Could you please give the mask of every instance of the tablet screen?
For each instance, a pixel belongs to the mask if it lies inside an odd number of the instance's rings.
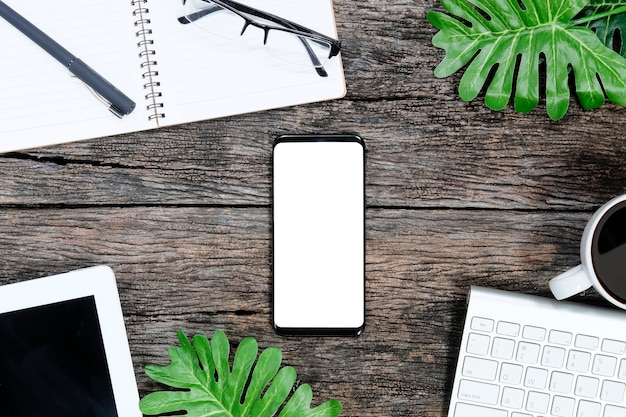
[[[30,417],[118,417],[94,296],[78,298],[4,313],[0,313],[0,415]]]

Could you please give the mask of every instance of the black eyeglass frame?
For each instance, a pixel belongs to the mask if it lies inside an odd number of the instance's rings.
[[[264,44],[266,44],[270,30],[276,30],[295,35],[298,37],[307,51],[317,71],[320,76],[327,76],[326,72],[319,61],[317,57],[311,49],[306,40],[329,46],[329,59],[338,55],[341,49],[341,42],[338,40],[281,17],[265,12],[237,2],[233,0],[200,0],[207,3],[213,3],[214,7],[208,7],[191,15],[183,16],[178,19],[180,23],[189,23],[216,11],[223,9],[227,10],[241,17],[244,21],[244,25],[240,34],[242,36],[249,26],[254,26],[264,31]],[[255,16],[280,25],[281,26],[272,26],[261,23],[249,18],[247,15]],[[187,0],[183,0],[183,5],[185,4]]]

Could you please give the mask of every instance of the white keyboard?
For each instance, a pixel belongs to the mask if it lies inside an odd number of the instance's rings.
[[[492,289],[472,287],[468,299],[467,313],[453,387],[448,417],[626,417],[626,311],[596,307]]]

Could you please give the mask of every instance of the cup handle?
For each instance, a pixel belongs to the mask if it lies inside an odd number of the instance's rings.
[[[583,265],[579,265],[574,267],[550,280],[549,286],[554,296],[557,300],[561,300],[570,297],[587,289],[593,285],[589,278],[586,269]]]

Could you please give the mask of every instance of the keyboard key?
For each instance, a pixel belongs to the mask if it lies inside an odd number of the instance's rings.
[[[520,362],[532,364],[537,363],[539,356],[540,346],[537,344],[525,342],[520,342],[518,345],[518,349],[516,357],[517,361]]]
[[[623,355],[626,351],[626,344],[625,342],[608,339],[604,339],[602,343],[601,351],[612,354]]]
[[[501,405],[508,408],[519,409],[523,407],[524,396],[525,394],[524,390],[508,387],[504,387],[502,396]]]
[[[574,380],[574,376],[571,374],[556,371],[552,373],[549,387],[550,391],[555,392],[567,394],[571,392],[573,385]]]
[[[545,338],[546,333],[546,329],[538,327],[532,326],[525,326],[523,330],[522,338],[538,341],[543,341]]]
[[[497,328],[496,332],[501,335],[509,336],[513,337],[517,337],[519,334],[520,329],[520,325],[515,323],[505,322],[499,322],[497,326]]]
[[[580,375],[577,378],[575,390],[575,394],[582,397],[591,398],[595,398],[597,394],[599,385],[599,380],[595,378]]]
[[[594,350],[598,348],[599,342],[599,338],[591,336],[583,335],[577,335],[575,341],[575,345],[576,347],[590,350]]]
[[[592,373],[596,375],[605,376],[610,377],[614,375],[617,362],[616,358],[598,354],[599,355],[595,355],[592,369]]]
[[[467,347],[466,349],[469,354],[485,355],[488,353],[490,341],[490,337],[482,334],[470,333],[468,337]]]
[[[532,415],[523,413],[513,412],[511,415],[511,417],[533,417]]]
[[[526,375],[524,381],[524,386],[537,389],[545,389],[546,385],[547,385],[548,371],[544,369],[529,367],[526,372]]]
[[[500,359],[504,359],[508,360],[512,358],[515,346],[515,342],[513,340],[496,337],[494,339],[491,354],[492,357]]]
[[[521,383],[522,375],[523,371],[523,367],[520,365],[508,363],[502,363],[499,381],[502,383],[513,385],[517,385]]]
[[[624,394],[626,386],[622,383],[609,380],[605,380],[602,385],[602,388],[600,394],[600,399],[612,402],[621,403],[624,398]]]
[[[459,399],[489,405],[495,405],[498,401],[499,391],[500,387],[496,385],[473,381],[467,380],[460,380],[458,395]]]
[[[528,397],[526,405],[526,410],[530,412],[538,413],[543,414],[547,412],[549,404],[550,397],[548,394],[537,392],[532,391],[528,393]]]
[[[576,402],[573,398],[559,396],[555,396],[553,400],[551,411],[551,415],[558,417],[573,417],[575,408]]]
[[[462,371],[462,375],[478,379],[487,380],[495,380],[496,376],[498,363],[496,361],[468,356],[464,360]]]
[[[607,405],[605,409],[605,411],[603,417],[622,417],[626,416],[626,408],[611,405]]]
[[[618,372],[618,378],[624,380],[626,380],[626,359],[622,359],[620,362],[620,366]]]
[[[552,330],[549,334],[549,342],[555,344],[567,346],[571,344],[573,336],[571,333],[557,330]]]
[[[490,332],[492,332],[494,325],[494,321],[490,319],[478,317],[473,317],[471,321],[471,329],[479,331]]]
[[[584,373],[588,371],[591,360],[591,354],[587,352],[571,350],[568,355],[566,367],[568,370],[577,372]],[[626,366],[625,368],[625,376],[626,374]]]
[[[560,368],[563,366],[565,355],[565,349],[551,346],[545,346],[543,352],[542,356],[541,363],[544,366],[555,368]]]
[[[458,403],[455,408],[454,417],[507,417],[507,411],[490,408],[462,403]]]
[[[582,400],[579,402],[578,411],[575,417],[601,417],[601,404],[599,403]]]

